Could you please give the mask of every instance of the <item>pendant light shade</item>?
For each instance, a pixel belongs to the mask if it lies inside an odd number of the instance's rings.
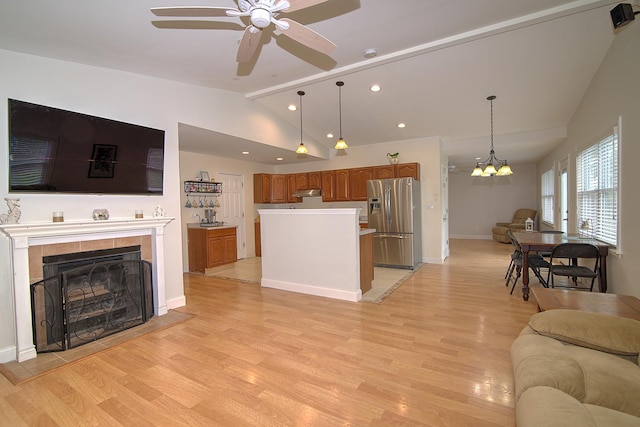
[[[339,89],[339,138],[334,148],[338,150],[343,150],[349,147],[348,146],[342,135],[342,125],[341,94],[342,87],[345,83],[341,81],[335,82]]]
[[[308,153],[308,149],[306,147],[303,142],[303,123],[302,98],[305,94],[305,92],[303,91],[298,91],[297,94],[299,95],[300,99],[299,103],[300,115],[300,143],[296,150],[297,155],[298,154],[306,154]]]
[[[489,157],[485,160],[481,162],[477,162],[475,167],[470,176],[478,177],[503,176],[508,176],[513,174],[513,172],[508,164],[506,160],[499,159],[495,156],[493,132],[493,101],[497,97],[493,95],[486,98],[490,101],[491,109],[491,137]]]

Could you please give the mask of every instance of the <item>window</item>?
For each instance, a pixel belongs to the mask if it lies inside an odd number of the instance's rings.
[[[552,226],[554,225],[554,176],[553,169],[552,169],[542,174],[541,183],[542,218],[543,222]]]
[[[616,127],[610,134],[578,154],[577,159],[577,223],[579,233],[597,239],[614,246],[618,245],[618,184],[619,147],[618,128]]]

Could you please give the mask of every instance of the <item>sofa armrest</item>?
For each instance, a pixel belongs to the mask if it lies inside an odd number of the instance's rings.
[[[513,230],[524,230],[525,228],[525,224],[515,223],[513,223],[509,225],[509,228]]]
[[[496,225],[498,227],[508,227],[512,224],[505,222],[497,222]]]
[[[586,312],[577,310],[558,309],[541,312],[533,315],[528,325],[537,333],[560,341],[617,355],[634,357],[637,363],[640,352],[640,321],[628,318],[597,313]]]

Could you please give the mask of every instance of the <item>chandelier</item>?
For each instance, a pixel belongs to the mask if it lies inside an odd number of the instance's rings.
[[[299,95],[300,99],[299,107],[300,109],[300,143],[296,150],[297,155],[298,154],[306,154],[308,153],[308,149],[306,147],[303,142],[303,126],[302,128],[303,123],[302,118],[303,118],[302,107],[302,96],[306,94],[305,93],[304,91],[298,91],[297,94]]]
[[[479,176],[483,177],[496,176],[505,176],[512,175],[513,173],[506,160],[501,160],[495,156],[493,132],[493,101],[497,97],[493,95],[486,98],[490,101],[491,109],[491,137],[489,157],[485,160],[481,162],[477,162],[475,168],[471,174],[471,176]]]

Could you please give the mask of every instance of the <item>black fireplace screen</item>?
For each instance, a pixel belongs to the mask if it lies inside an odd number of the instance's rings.
[[[37,352],[59,351],[79,346],[144,323],[153,316],[153,307],[151,265],[148,261],[140,260],[139,251],[130,259],[133,255],[99,257],[92,260],[65,262],[66,268],[56,265],[57,273],[31,285],[34,340]]]

